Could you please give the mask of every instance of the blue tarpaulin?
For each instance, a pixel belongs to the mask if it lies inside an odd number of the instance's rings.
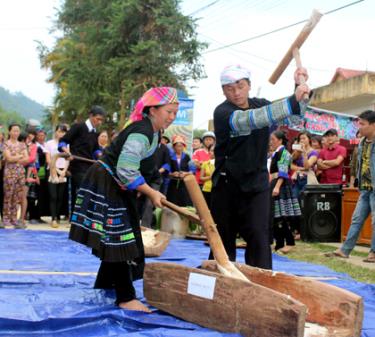
[[[223,333],[204,328],[179,319],[155,309],[152,314],[128,311],[117,308],[114,304],[114,292],[92,289],[100,260],[92,255],[88,248],[68,240],[66,232],[17,230],[1,230],[0,238],[0,336],[94,336],[175,337],[184,336],[215,337],[240,336],[236,334]],[[337,273],[325,267],[295,261],[274,254],[274,270],[287,272],[298,275],[320,277],[335,277],[327,282],[358,294],[364,298],[365,308],[363,327],[361,337],[375,337],[375,286],[354,281],[348,275]],[[173,240],[161,257],[149,259],[147,261],[173,262],[197,268],[208,256],[209,248],[202,241],[186,240]],[[135,282],[138,297],[144,302],[142,280]],[[243,250],[238,250],[238,261],[243,263]]]

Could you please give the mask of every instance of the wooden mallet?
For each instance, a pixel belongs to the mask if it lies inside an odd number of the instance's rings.
[[[302,67],[301,61],[299,53],[299,50],[305,41],[317,24],[322,16],[322,14],[316,10],[313,10],[310,18],[288,50],[287,52],[270,77],[269,80],[270,83],[275,84],[285,70],[288,67],[293,57],[295,60],[298,68]],[[305,83],[304,77],[300,75],[300,83],[303,84]],[[304,97],[304,101],[308,99],[307,93]]]
[[[250,281],[229,259],[213,218],[194,175],[190,174],[183,178],[186,188],[193,203],[197,210],[200,219],[200,223],[204,229],[219,270],[221,274],[234,278],[242,280],[249,283]]]

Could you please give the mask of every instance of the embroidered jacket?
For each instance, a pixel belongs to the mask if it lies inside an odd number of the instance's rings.
[[[264,99],[253,98],[248,100],[250,109],[241,109],[228,101],[224,102],[217,107],[214,112],[214,125],[217,142],[215,148],[215,170],[213,178],[213,186],[217,184],[220,175],[226,174],[229,179],[237,184],[243,192],[259,192],[265,190],[269,187],[268,181],[267,158],[270,131],[269,127],[293,114],[299,114],[304,111],[306,105],[297,103],[294,95],[288,98],[272,103]]]
[[[128,126],[120,133],[106,150],[104,155],[102,161],[109,166],[113,173],[114,171],[116,176],[125,186],[128,190],[133,190],[146,182],[144,176],[153,176],[158,174],[156,169],[152,155],[157,148],[159,135],[158,132],[154,132],[151,122],[148,117],[133,123]]]

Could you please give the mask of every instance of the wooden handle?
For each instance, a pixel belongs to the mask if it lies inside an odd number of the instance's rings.
[[[285,70],[291,61],[293,57],[293,50],[296,48],[300,49],[300,48],[315,27],[319,21],[322,16],[323,15],[316,10],[313,10],[312,14],[309,20],[303,28],[295,40],[292,44],[283,58],[272,74],[268,81],[274,85]]]
[[[58,157],[67,159],[72,158],[72,159],[86,162],[91,163],[96,163],[96,160],[91,159],[79,156],[73,155],[70,154],[65,152],[62,152],[55,155],[57,156],[55,157],[60,158]]]
[[[201,220],[201,224],[205,231],[207,238],[216,261],[220,272],[224,275],[245,281],[250,284],[250,280],[238,269],[230,262],[222,241],[208,207],[201,190],[195,178],[191,173],[183,179],[191,199],[198,213]]]
[[[225,266],[229,263],[229,259],[213,219],[204,197],[194,176],[190,174],[184,177],[184,182],[193,203],[196,208],[198,213],[201,220],[201,224],[205,231],[206,235],[214,256],[218,264]]]
[[[200,218],[195,214],[186,209],[179,206],[165,199],[162,199],[161,202],[163,205],[170,209],[194,222],[194,223],[201,224]]]
[[[293,51],[293,56],[295,60],[297,68],[302,68],[302,64],[300,56],[299,50],[298,48],[294,48]],[[305,80],[303,76],[300,75],[299,78],[301,84],[305,84]]]
[[[297,68],[302,68],[302,64],[300,56],[299,49],[298,48],[294,48],[293,51],[293,56],[295,60]],[[306,84],[304,76],[300,75],[299,76],[299,80],[300,84]],[[303,100],[306,102],[310,101],[309,100],[309,96],[306,92],[303,96]]]
[[[82,161],[90,163],[96,163],[97,161],[95,160],[83,157],[74,155],[71,155],[72,158],[76,160]]]

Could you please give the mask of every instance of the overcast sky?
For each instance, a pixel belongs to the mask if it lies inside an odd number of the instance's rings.
[[[199,39],[211,43],[201,59],[208,77],[196,83],[188,83],[193,87],[189,92],[191,97],[195,99],[194,120],[194,127],[206,128],[215,106],[223,100],[219,79],[220,72],[226,65],[238,63],[248,67],[252,74],[252,85],[251,96],[260,96],[272,100],[291,94],[293,87],[292,77],[295,64],[291,65],[275,85],[268,84],[268,78],[302,28],[303,24],[231,47],[212,52],[209,51],[228,44],[248,39],[300,21],[309,18],[314,8],[324,13],[353,2],[348,0],[218,0],[185,0],[182,5],[182,12],[187,15],[196,12],[193,16],[197,19]],[[54,93],[53,86],[46,83],[47,73],[40,69],[36,40],[52,47],[55,37],[49,30],[60,0],[19,0],[5,1],[1,0],[0,5],[0,86],[13,92],[20,91],[31,98],[46,105],[51,105]],[[309,71],[310,77],[309,83],[312,88],[328,84],[337,67],[361,70],[375,70],[375,44],[373,39],[375,4],[375,0],[366,0],[354,5],[323,17],[301,49],[302,61]],[[196,11],[207,6],[204,10]]]

